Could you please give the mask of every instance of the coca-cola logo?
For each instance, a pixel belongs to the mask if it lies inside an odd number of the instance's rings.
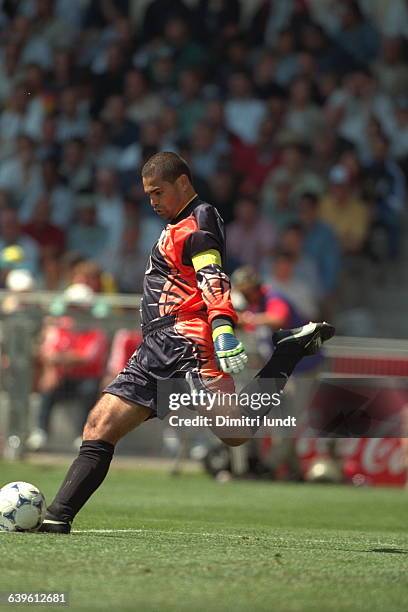
[[[388,472],[392,475],[398,475],[403,474],[406,468],[405,450],[398,439],[374,438],[365,440],[362,446],[360,460],[362,471],[370,475],[378,474],[382,472]]]

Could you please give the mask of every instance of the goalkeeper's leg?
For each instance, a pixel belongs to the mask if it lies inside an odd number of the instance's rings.
[[[274,335],[275,350],[271,357],[262,369],[257,374],[240,392],[248,397],[252,394],[267,393],[281,393],[294,369],[301,359],[317,353],[323,343],[331,338],[334,334],[334,327],[324,321],[323,323],[310,323],[299,328],[278,331]],[[249,440],[256,432],[259,426],[245,423],[243,425],[220,427],[211,427],[213,433],[229,446],[238,446]],[[247,417],[254,420],[261,419],[271,410],[271,406],[265,406],[255,411],[250,406],[242,407],[232,403],[227,405],[223,404],[213,405],[212,412],[213,417],[224,416],[243,422],[241,417]],[[200,407],[200,412],[203,416],[208,415],[207,406]],[[190,375],[189,385],[194,388],[193,380]]]
[[[64,480],[55,498],[49,507],[40,531],[54,533],[69,533],[71,528],[71,522],[79,511],[104,480],[108,472],[116,444],[123,436],[141,424],[153,413],[151,409],[125,401],[117,396],[106,393],[100,399],[90,413],[84,428],[83,441],[78,456],[70,467]]]

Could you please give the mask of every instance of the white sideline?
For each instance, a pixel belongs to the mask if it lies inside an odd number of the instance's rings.
[[[186,536],[213,537],[221,539],[236,539],[240,540],[243,538],[257,538],[261,537],[265,539],[280,540],[278,541],[287,542],[287,536],[281,536],[274,534],[253,534],[249,533],[235,534],[224,533],[204,532],[176,531],[153,529],[130,528],[126,529],[84,529],[72,530],[70,534],[91,533],[99,533],[103,534],[118,533],[135,533],[144,534],[153,533],[180,536]],[[312,538],[310,539],[303,539],[302,542],[308,544],[325,544],[332,543],[331,539]]]
[[[114,533],[154,533],[172,535],[180,536],[193,535],[193,536],[227,538],[237,538],[239,539],[250,534],[244,534],[240,535],[236,534],[223,534],[208,532],[200,532],[178,531],[167,530],[149,529],[142,529],[130,528],[128,529],[80,529],[71,531],[72,534],[81,533],[107,533],[105,534]]]

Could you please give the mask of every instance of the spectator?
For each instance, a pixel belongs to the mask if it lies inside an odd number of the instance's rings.
[[[369,121],[373,117],[379,121],[382,130],[389,134],[392,129],[394,113],[391,101],[378,87],[378,83],[368,70],[358,70],[346,76],[341,87],[330,96],[326,104],[326,117],[330,125],[341,137],[355,145],[360,153],[366,156],[366,134]]]
[[[213,66],[217,76],[217,84],[220,90],[224,92],[228,87],[228,81],[233,74],[238,73],[248,73],[250,66],[250,51],[244,36],[240,35],[236,35],[224,41],[219,40],[214,50],[217,55],[222,55],[223,59],[221,66]]]
[[[144,41],[148,42],[163,36],[166,25],[170,15],[181,19],[188,23],[191,19],[192,15],[183,0],[154,0],[148,5],[143,19],[141,31]]]
[[[216,131],[207,123],[203,121],[195,125],[192,137],[192,150],[191,154],[192,168],[194,174],[206,180],[215,172],[220,163],[221,159],[228,154],[228,144],[224,141],[217,141],[216,136]]]
[[[317,300],[320,300],[322,295],[322,288],[319,276],[318,268],[316,262],[305,253],[305,234],[301,224],[298,222],[287,226],[279,237],[279,249],[293,256],[294,270],[294,278],[299,279],[306,283],[314,294]]]
[[[293,0],[289,0],[283,4],[274,2],[270,0],[264,0],[254,14],[250,28],[251,37],[255,44],[262,40],[266,45],[271,45],[275,44],[278,36],[289,24],[293,12],[294,4]]]
[[[17,138],[17,151],[15,155],[0,165],[0,188],[8,191],[13,198],[18,207],[21,206],[23,200],[26,193],[38,189],[41,181],[41,172],[40,167],[35,158],[35,142],[28,136],[22,135]]]
[[[136,124],[126,118],[126,109],[124,97],[117,95],[115,95],[108,98],[103,113],[103,118],[107,125],[108,137],[111,144],[121,149],[123,149],[133,144],[138,139],[139,131]]]
[[[200,75],[197,71],[190,69],[186,69],[180,73],[178,81],[178,92],[173,101],[178,110],[178,123],[180,136],[183,138],[188,138],[192,135],[193,126],[203,118],[205,105],[202,94],[202,84]]]
[[[166,47],[162,47],[156,49],[149,54],[148,63],[148,75],[155,88],[163,99],[169,100],[173,94],[176,84],[175,63],[170,50]]]
[[[220,168],[209,178],[209,200],[218,210],[226,224],[230,223],[234,217],[234,204],[237,193],[237,183],[235,175],[230,170],[226,169]]]
[[[87,3],[87,7],[84,18],[85,26],[93,28],[101,28],[111,24],[121,17],[128,17],[129,13],[129,0],[106,0],[102,3],[98,0],[91,0]]]
[[[294,142],[295,143],[284,144],[282,154],[282,163],[266,177],[261,196],[263,213],[272,220],[274,216],[277,206],[277,185],[284,183],[290,186],[289,200],[292,211],[295,211],[297,199],[302,192],[309,191],[320,193],[323,191],[323,182],[320,177],[307,169],[305,161],[305,149],[301,144]]]
[[[116,44],[112,44],[108,49],[106,56],[106,64],[100,72],[93,77],[92,105],[91,112],[94,116],[98,116],[100,112],[104,107],[107,100],[112,97],[121,96],[124,86],[124,75],[128,66],[120,46]]]
[[[109,140],[109,135],[108,126],[102,120],[96,119],[90,123],[86,141],[87,147],[87,158],[91,166],[94,170],[98,168],[105,167],[116,168],[118,165],[120,156],[120,152],[119,148],[111,144]]]
[[[142,167],[144,158],[145,160],[162,148],[161,143],[162,137],[161,126],[158,122],[152,121],[143,123],[139,139],[125,149],[120,155],[118,163],[118,169],[120,172],[120,186],[123,192],[129,191],[139,179],[140,175],[136,170]],[[139,189],[142,191],[142,184]]]
[[[291,196],[292,185],[288,177],[284,175],[276,177],[275,185],[275,194],[273,214],[266,215],[268,218],[275,223],[280,234],[288,225],[297,221],[298,217],[298,212],[292,201]]]
[[[178,110],[172,105],[166,105],[161,112],[160,121],[160,127],[162,135],[162,146],[163,150],[172,151],[177,151],[177,141],[178,143],[180,138],[179,119]]]
[[[404,165],[405,171],[405,175],[408,176],[408,167],[407,163],[408,155],[408,97],[402,96],[396,100],[395,118],[395,122],[392,134],[392,153],[398,161]]]
[[[342,5],[342,19],[340,32],[337,35],[336,42],[354,59],[357,64],[368,64],[376,58],[379,47],[379,38],[378,33],[373,25],[369,20],[364,20],[357,0],[352,0]]]
[[[276,75],[277,61],[275,55],[269,50],[264,51],[254,67],[253,77],[254,81],[254,86],[257,97],[266,100],[273,96],[283,96],[285,90],[276,83]]]
[[[70,227],[67,240],[68,249],[79,254],[86,259],[91,259],[96,261],[103,260],[104,250],[109,238],[109,233],[108,228],[98,222],[96,204],[94,196],[90,194],[79,196],[77,200],[77,216],[76,223]]]
[[[348,175],[351,190],[357,195],[361,193],[364,183],[364,170],[361,162],[356,150],[352,147],[347,147],[338,158],[338,165],[343,166],[345,169]],[[327,175],[329,175],[328,171]]]
[[[19,84],[14,88],[8,101],[8,105],[0,117],[0,140],[2,147],[2,151],[0,154],[0,159],[7,157],[15,152],[16,142],[19,136],[27,135],[33,137],[38,135],[42,122],[42,114],[38,115],[38,107],[34,107],[30,105],[25,84]]]
[[[187,20],[177,16],[171,11],[164,28],[164,41],[171,50],[174,60],[176,79],[183,70],[198,69],[202,69],[206,61],[206,55],[200,44],[193,40],[191,29]]]
[[[296,275],[296,255],[280,249],[275,256],[268,281],[276,291],[283,295],[285,299],[289,301],[298,314],[298,316],[304,320],[315,320],[319,312],[318,304],[314,290],[308,283]]]
[[[339,142],[334,131],[326,128],[319,133],[319,138],[314,139],[312,146],[312,156],[309,169],[319,176],[324,177],[328,176],[330,170],[336,163],[338,156]]]
[[[4,47],[0,56],[1,57],[0,66],[0,103],[2,108],[11,95],[14,88],[16,87],[19,75],[19,64],[20,48],[17,42],[9,41]]]
[[[113,169],[102,168],[97,171],[95,181],[95,193],[96,201],[97,221],[108,230],[108,238],[105,245],[104,256],[105,269],[111,271],[116,253],[120,247],[123,232],[125,225],[125,219],[123,201],[119,191],[118,180],[117,175]]]
[[[408,88],[408,69],[403,52],[403,41],[399,38],[393,38],[385,37],[382,43],[382,52],[380,58],[374,63],[373,70],[378,80],[381,90],[392,97],[404,95]]]
[[[143,229],[144,222],[134,218],[126,224],[123,233],[121,243],[115,258],[113,272],[118,285],[119,291],[125,293],[142,293],[143,282],[145,271],[145,259],[146,255],[143,251],[143,246],[141,240],[141,233]]]
[[[408,37],[408,8],[405,0],[393,0],[392,4],[381,0],[360,0],[361,7],[365,14],[374,21],[377,27],[385,36],[394,37],[403,36],[406,40]]]
[[[73,138],[64,143],[62,161],[60,168],[60,172],[62,177],[70,191],[77,194],[81,191],[86,191],[90,189],[92,184],[92,169],[86,158],[85,142],[81,139],[77,138]]]
[[[17,15],[12,22],[10,30],[12,33],[12,40],[18,44],[21,48],[20,61],[20,65],[36,64],[47,70],[52,66],[52,50],[47,40],[36,34],[32,23],[28,17],[21,15]]]
[[[231,75],[228,82],[228,96],[225,108],[225,117],[227,129],[231,131],[233,135],[240,139],[245,143],[255,143],[258,136],[258,131],[266,112],[265,103],[259,100],[254,97],[252,84],[247,74],[243,72],[238,72]],[[244,115],[245,121],[241,121]]]
[[[324,30],[320,25],[311,22],[304,25],[301,31],[301,45],[303,49],[313,57],[319,76],[336,71],[342,74],[347,70],[350,62],[349,56],[334,40],[330,40]]]
[[[275,77],[277,84],[283,88],[287,88],[291,82],[300,72],[300,68],[299,59],[296,53],[296,42],[294,32],[289,28],[280,31],[277,37],[274,49],[277,62]]]
[[[157,120],[161,113],[163,106],[162,102],[159,96],[150,90],[146,77],[141,70],[131,70],[126,74],[125,87],[125,96],[127,108],[127,118],[134,123],[139,124],[145,121]]]
[[[63,253],[65,245],[65,237],[64,233],[58,226],[54,225],[50,222],[51,214],[51,206],[50,197],[46,195],[41,195],[37,201],[31,217],[30,216],[29,222],[22,226],[22,231],[36,242],[39,248],[41,258],[59,257]]]
[[[52,75],[52,89],[58,94],[75,84],[76,79],[75,72],[75,58],[72,50],[65,48],[57,48],[54,54],[54,59]]]
[[[370,212],[368,206],[353,194],[349,175],[346,169],[342,166],[338,165],[333,167],[329,174],[330,184],[328,193],[322,198],[320,206],[320,219],[330,225],[336,234],[341,244],[343,252],[347,254],[361,253],[368,234],[370,223]]]
[[[389,141],[384,135],[378,134],[373,139],[372,147],[373,158],[366,168],[366,188],[368,196],[374,205],[374,226],[383,229],[386,233],[388,241],[388,257],[395,259],[400,253],[400,237],[401,215],[406,203],[406,183],[405,178],[398,164],[389,157]]]
[[[35,11],[33,17],[33,28],[36,38],[46,42],[52,50],[64,46],[66,47],[71,46],[74,41],[74,33],[71,27],[68,23],[61,20],[55,12],[55,0],[37,0],[35,4]]]
[[[35,277],[39,272],[39,250],[35,241],[30,237],[24,233],[18,221],[17,212],[13,209],[7,208],[0,211],[0,253],[9,247],[19,247],[18,251],[17,260],[23,264],[19,266],[30,271]]]
[[[237,265],[251,265],[255,270],[259,270],[263,259],[271,253],[275,242],[275,231],[273,227],[259,212],[257,201],[249,197],[242,197],[236,201],[234,209],[234,219],[227,227],[226,233],[227,239],[227,256]]]
[[[239,27],[241,8],[239,0],[221,0],[215,3],[209,2],[206,0],[199,0],[197,7],[194,12],[195,30],[195,36],[202,40],[204,44],[216,36],[222,40],[230,38],[231,34],[237,32]]]
[[[228,140],[229,136],[228,130],[226,129],[225,122],[224,104],[220,98],[212,98],[206,103],[205,110],[204,120],[212,126],[217,132],[217,137],[219,140],[226,141]]]
[[[133,57],[136,47],[135,41],[136,40],[133,20],[119,16],[106,31],[106,36],[111,35],[113,40],[115,40],[120,46],[125,57]]]
[[[44,117],[42,124],[42,129],[38,139],[37,140],[37,156],[39,160],[43,160],[51,158],[59,162],[62,155],[62,148],[61,144],[57,139],[57,117],[53,113]]]
[[[306,143],[310,144],[315,141],[315,135],[320,132],[323,126],[321,113],[319,109],[312,99],[312,84],[306,77],[298,77],[291,82],[290,88],[289,109],[286,117],[285,126],[291,131],[298,135]]]
[[[328,296],[333,295],[338,286],[341,262],[340,245],[334,232],[330,226],[319,218],[319,199],[314,193],[304,193],[299,200],[299,208],[300,218],[304,231],[304,251],[306,255],[313,259],[318,269],[321,284],[323,291],[323,295]]]
[[[28,112],[31,119],[28,133],[37,141],[41,133],[43,122],[47,113],[53,106],[54,101],[46,85],[46,75],[44,69],[40,66],[36,64],[28,64],[24,69],[24,82],[26,89],[26,93],[29,99],[28,106]]]
[[[23,223],[27,223],[32,217],[34,208],[38,200],[42,196],[46,196],[49,202],[49,206],[50,222],[55,225],[63,229],[68,226],[73,217],[74,206],[73,199],[73,194],[63,183],[58,173],[57,165],[54,159],[48,158],[43,161],[41,165],[41,177],[37,189],[33,189],[26,197],[23,202],[19,213],[20,219]]]
[[[275,143],[276,131],[276,124],[271,118],[267,117],[261,123],[256,142],[253,144],[246,144],[236,138],[232,143],[232,160],[235,171],[246,177],[246,181],[251,184],[256,186],[257,190],[261,188],[267,176],[279,165],[280,159],[280,153]]]
[[[224,104],[221,98],[214,97],[209,99],[205,106],[204,119],[205,122],[212,127],[216,134],[215,138],[218,146],[226,147],[230,147],[231,136],[226,127],[225,122]]]
[[[64,142],[70,139],[77,138],[84,138],[88,130],[88,125],[89,121],[86,115],[81,110],[79,104],[79,91],[74,87],[71,86],[66,88],[61,92],[60,99],[60,112],[57,124],[57,137],[60,142]]]

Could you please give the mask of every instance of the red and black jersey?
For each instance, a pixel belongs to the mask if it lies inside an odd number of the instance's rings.
[[[192,372],[210,390],[234,393],[234,378],[221,370],[216,359],[212,337],[212,327],[228,320],[235,322],[237,317],[231,303],[229,278],[223,271],[225,241],[224,236],[223,221],[215,208],[195,197],[177,217],[168,224],[152,249],[145,274],[141,311],[143,340],[124,368],[104,391],[122,398],[129,402],[150,408],[153,415],[164,417],[169,411],[167,394],[164,404],[158,401],[163,381],[181,378],[184,382],[186,372]],[[196,273],[192,260],[196,255],[214,250],[220,254],[221,260],[213,253],[203,256]]]
[[[206,315],[210,323],[217,316],[225,316],[236,322],[236,314],[231,303],[229,278],[223,271],[225,256],[225,241],[223,221],[217,210],[209,204],[201,201],[197,195],[179,215],[166,226],[152,249],[145,273],[141,311],[142,327],[165,316],[173,315],[177,318],[182,315],[197,314]],[[196,273],[192,261],[193,256],[211,249],[220,252],[222,265],[212,264],[203,267]]]

